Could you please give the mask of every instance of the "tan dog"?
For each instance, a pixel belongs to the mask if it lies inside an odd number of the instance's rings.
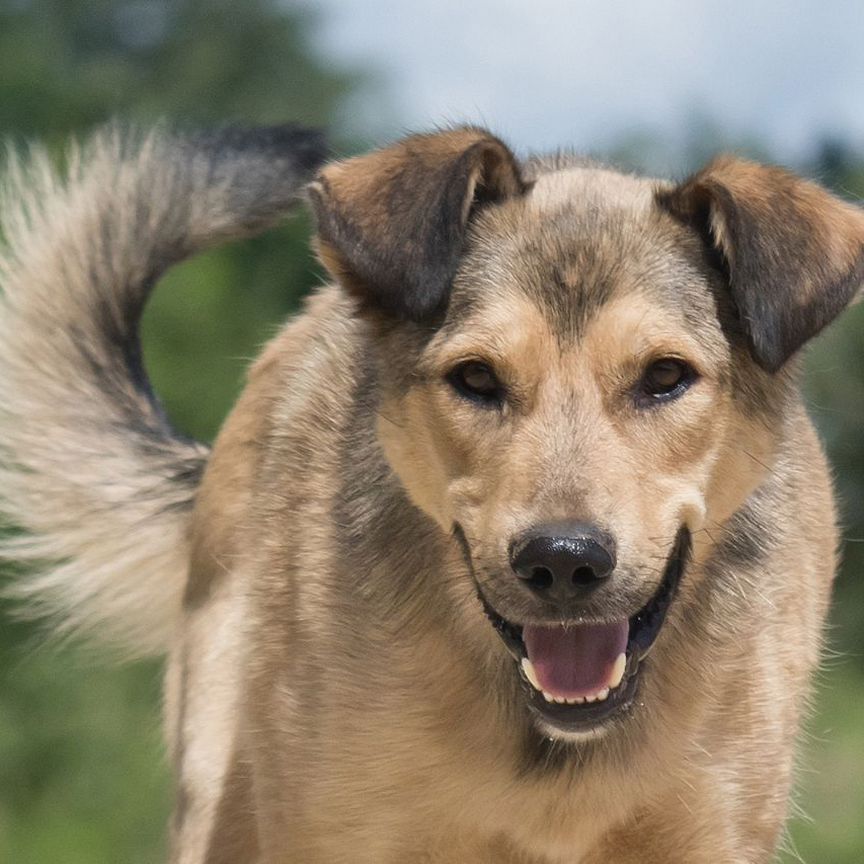
[[[139,651],[170,650],[166,725],[178,781],[172,860],[178,864],[373,864],[407,862],[450,864],[753,864],[772,860],[786,815],[796,736],[835,571],[836,520],[824,457],[798,395],[796,351],[849,304],[864,275],[864,215],[786,171],[721,158],[681,185],[642,179],[567,157],[517,162],[505,145],[483,130],[468,128],[409,138],[383,151],[327,166],[308,190],[319,222],[319,254],[335,278],[266,349],[212,453],[171,433],[142,371],[135,326],[149,286],[164,267],[207,243],[262,228],[283,213],[321,152],[314,139],[285,129],[187,139],[155,134],[135,149],[103,136],[59,184],[41,159],[17,175],[8,214],[0,350],[4,510],[26,531],[5,549],[16,560],[50,561],[23,589],[74,627],[95,625]]]

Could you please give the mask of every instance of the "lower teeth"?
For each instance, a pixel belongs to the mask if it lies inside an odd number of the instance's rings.
[[[603,701],[608,698],[610,691],[615,689],[622,682],[626,666],[626,655],[623,651],[616,659],[609,679],[608,686],[594,693],[582,697],[566,698],[554,696],[543,690],[531,661],[526,657],[521,660],[521,667],[525,677],[535,690],[541,692],[545,700],[550,703],[561,704],[582,704]]]

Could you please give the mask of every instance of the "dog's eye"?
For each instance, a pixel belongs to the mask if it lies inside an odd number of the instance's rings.
[[[505,390],[490,366],[480,361],[467,361],[456,366],[448,375],[448,379],[453,387],[462,395],[479,402],[490,405],[499,405],[503,400]]]
[[[674,358],[664,358],[652,362],[644,371],[639,387],[639,394],[644,397],[649,397],[653,400],[669,400],[678,397],[691,385],[697,376],[695,371],[684,361]]]

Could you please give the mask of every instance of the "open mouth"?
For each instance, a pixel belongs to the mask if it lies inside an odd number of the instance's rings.
[[[683,526],[679,531],[666,563],[661,584],[649,602],[628,619],[596,623],[577,620],[545,625],[520,625],[505,619],[490,605],[477,584],[478,596],[491,623],[516,661],[527,693],[529,707],[543,722],[544,726],[571,733],[590,733],[629,707],[637,692],[641,664],[655,643],[678,587],[691,545],[690,532]]]

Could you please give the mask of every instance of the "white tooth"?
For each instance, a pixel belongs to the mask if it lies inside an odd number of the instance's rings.
[[[595,697],[596,698],[594,694],[589,694],[584,697],[584,701],[589,703],[595,701]]]
[[[621,683],[624,675],[626,664],[626,653],[622,652],[618,656],[613,666],[608,686],[609,689],[613,689]]]
[[[527,658],[523,658],[521,664],[524,674],[532,686],[537,690],[542,690],[542,688],[537,677],[536,672],[531,661]]]
[[[594,695],[595,701],[603,701],[608,697],[609,693],[609,688],[600,691]]]
[[[554,697],[544,691],[541,691],[544,697],[547,702],[554,702],[556,701]]]

